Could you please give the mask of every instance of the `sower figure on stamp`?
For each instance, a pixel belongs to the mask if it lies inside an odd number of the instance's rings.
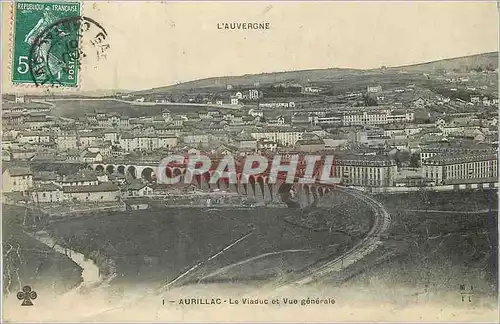
[[[57,21],[57,17],[52,13],[49,7],[46,7],[44,11],[42,16],[35,26],[26,36],[24,41],[32,46],[36,39],[51,25]],[[49,51],[52,45],[52,40],[47,38],[36,47],[36,52],[34,56],[39,59],[44,57],[47,61],[49,68],[55,75],[59,74],[61,70],[61,66],[58,64],[59,60],[51,53]],[[44,73],[37,74],[37,79],[43,79],[46,77]]]

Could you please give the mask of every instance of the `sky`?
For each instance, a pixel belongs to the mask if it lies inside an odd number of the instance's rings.
[[[83,2],[83,15],[97,21],[107,31],[109,48],[106,59],[96,60],[89,55],[83,66],[78,90],[113,89],[137,90],[163,86],[208,77],[332,67],[355,68],[374,68],[382,66],[397,66],[494,51],[498,51],[499,17],[497,5],[492,2],[245,2]],[[11,42],[2,42],[2,80],[4,92],[26,91],[26,88],[13,87],[10,82]],[[226,22],[270,22],[270,30],[219,30],[216,24]],[[2,4],[2,39],[12,38],[10,2]],[[44,91],[38,88],[29,91]]]

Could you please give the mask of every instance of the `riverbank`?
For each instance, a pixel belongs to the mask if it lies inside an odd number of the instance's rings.
[[[30,285],[36,292],[45,291],[49,294],[56,295],[73,289],[81,284],[82,280],[82,268],[67,256],[62,253],[56,251],[32,237],[24,232],[22,223],[26,216],[30,219],[36,215],[26,213],[25,207],[2,205],[2,230],[3,252],[3,291],[5,295],[14,295],[25,285]]]
[[[63,254],[75,262],[82,270],[82,275],[81,273],[82,280],[81,284],[76,289],[85,287],[94,286],[102,282],[103,278],[101,275],[100,270],[96,263],[82,254],[68,248],[57,244],[55,240],[45,231],[39,231],[35,233],[24,233],[27,235],[37,240],[48,247],[57,252]]]

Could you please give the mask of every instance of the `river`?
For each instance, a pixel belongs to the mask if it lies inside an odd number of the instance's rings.
[[[100,274],[100,270],[94,261],[85,257],[84,255],[75,251],[61,246],[55,243],[55,240],[45,231],[39,231],[34,234],[26,233],[26,234],[36,239],[40,242],[51,248],[55,251],[65,255],[71,259],[82,268],[82,278],[83,280],[81,284],[77,289],[82,287],[93,286],[102,282],[103,278]]]

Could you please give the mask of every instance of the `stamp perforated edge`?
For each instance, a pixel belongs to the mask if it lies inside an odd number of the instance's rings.
[[[8,73],[9,77],[9,85],[16,89],[40,89],[40,92],[43,92],[44,90],[57,89],[58,92],[77,92],[81,89],[84,78],[83,77],[83,69],[80,70],[78,74],[78,81],[76,86],[64,86],[42,85],[37,85],[33,83],[16,83],[12,82],[12,77],[13,57],[14,53],[13,49],[14,43],[14,32],[15,8],[16,1],[11,1],[10,4],[9,39],[8,45],[9,47],[9,54],[7,67],[7,71],[4,71],[4,73]],[[72,1],[74,2],[78,2],[80,6],[80,16],[84,16],[84,1]],[[39,1],[42,3],[52,3],[49,1]]]

